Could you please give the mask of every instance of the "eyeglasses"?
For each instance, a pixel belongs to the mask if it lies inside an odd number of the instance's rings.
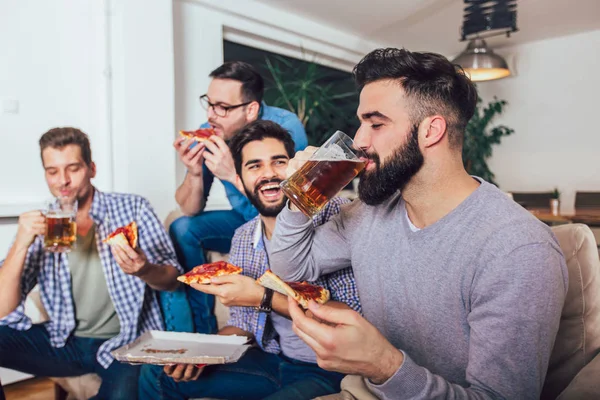
[[[214,104],[210,102],[206,94],[199,97],[200,104],[207,112],[211,107],[215,114],[220,117],[226,117],[229,111],[240,107],[245,106],[253,102],[251,101],[235,105],[227,106],[222,105],[218,104]]]

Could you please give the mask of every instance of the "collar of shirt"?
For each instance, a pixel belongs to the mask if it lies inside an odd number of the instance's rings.
[[[107,209],[106,205],[104,201],[104,194],[95,188],[94,187],[94,192],[91,206],[89,214],[96,224],[98,225],[104,221],[107,214]],[[108,220],[105,221],[108,222]]]
[[[256,225],[253,232],[252,239],[252,247],[256,250],[258,249],[263,250],[264,248],[263,238],[262,231],[263,233],[262,222],[259,215],[256,219]]]

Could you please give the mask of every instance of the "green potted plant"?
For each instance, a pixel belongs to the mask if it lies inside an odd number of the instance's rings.
[[[478,99],[475,113],[467,125],[464,138],[463,147],[463,161],[465,168],[469,174],[480,177],[489,182],[497,185],[494,180],[495,176],[489,168],[487,164],[487,159],[492,155],[493,145],[499,144],[502,138],[513,134],[514,130],[504,125],[498,125],[493,127],[489,127],[495,117],[502,114],[508,103],[504,100],[498,100],[495,96],[493,100],[484,106],[481,98]]]
[[[550,201],[550,208],[552,215],[556,215],[555,216],[559,215],[560,211],[560,191],[555,187],[552,193]]]
[[[305,127],[310,145],[319,146],[336,130],[341,130],[352,137],[357,129],[357,121],[354,117],[358,101],[358,93],[348,72],[348,79],[340,82],[339,78],[335,81],[330,80],[329,69],[307,59],[303,52],[303,60],[292,60],[282,56],[265,57],[265,66],[269,73],[266,77],[265,98],[269,104],[289,110],[297,115]]]

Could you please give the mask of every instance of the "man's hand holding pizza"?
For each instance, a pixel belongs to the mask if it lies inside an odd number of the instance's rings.
[[[382,384],[392,376],[399,369],[403,362],[403,354],[397,349],[371,324],[356,311],[348,309],[339,309],[326,304],[321,306],[313,301],[309,301],[309,310],[315,318],[308,317],[293,299],[289,298],[289,311],[293,321],[293,331],[314,350],[317,356],[318,365],[327,370],[350,374],[360,375],[369,379],[376,384]]]
[[[120,268],[127,274],[140,278],[152,288],[156,290],[174,290],[179,284],[176,279],[179,272],[175,266],[166,264],[157,265],[150,262],[145,253],[138,244],[138,230],[136,222],[132,221],[130,224],[118,228],[102,241],[110,245],[112,254]]]
[[[212,277],[210,285],[194,283],[190,285],[195,289],[208,294],[215,295],[223,305],[230,307],[232,306],[255,307],[259,306],[265,291],[265,288],[261,286],[253,279],[247,276],[241,275],[222,275],[224,276]]]
[[[121,244],[117,246],[111,246],[111,251],[119,267],[127,274],[139,277],[141,277],[147,273],[151,269],[151,265],[142,249],[138,247],[135,249],[127,244]]]
[[[197,178],[202,177],[202,171],[204,160],[204,156],[206,149],[204,142],[198,142],[194,140],[183,137],[179,137],[174,141],[173,145],[177,152],[180,159],[187,169],[190,175]]]
[[[237,180],[237,175],[232,154],[227,144],[223,139],[216,135],[210,136],[210,138],[203,142],[208,150],[204,155],[206,167],[214,174],[214,176],[223,181],[227,181],[235,185]]]

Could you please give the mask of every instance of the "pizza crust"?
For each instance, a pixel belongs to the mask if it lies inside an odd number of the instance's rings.
[[[270,270],[267,270],[262,276],[257,279],[257,283],[267,288],[269,288],[284,295],[291,297],[299,303],[303,308],[308,309],[308,299],[295,290]],[[326,303],[330,298],[330,293],[327,289],[317,286],[320,290],[320,298],[314,299],[317,303],[322,304]]]
[[[124,227],[119,228],[112,233],[106,238],[102,241],[112,246],[118,246],[122,248],[128,246],[134,249],[137,247],[138,241],[138,230],[137,223],[133,220],[131,223]],[[128,240],[128,238],[122,231],[115,235],[114,232],[120,229],[124,229],[130,231],[132,234],[132,241]]]

